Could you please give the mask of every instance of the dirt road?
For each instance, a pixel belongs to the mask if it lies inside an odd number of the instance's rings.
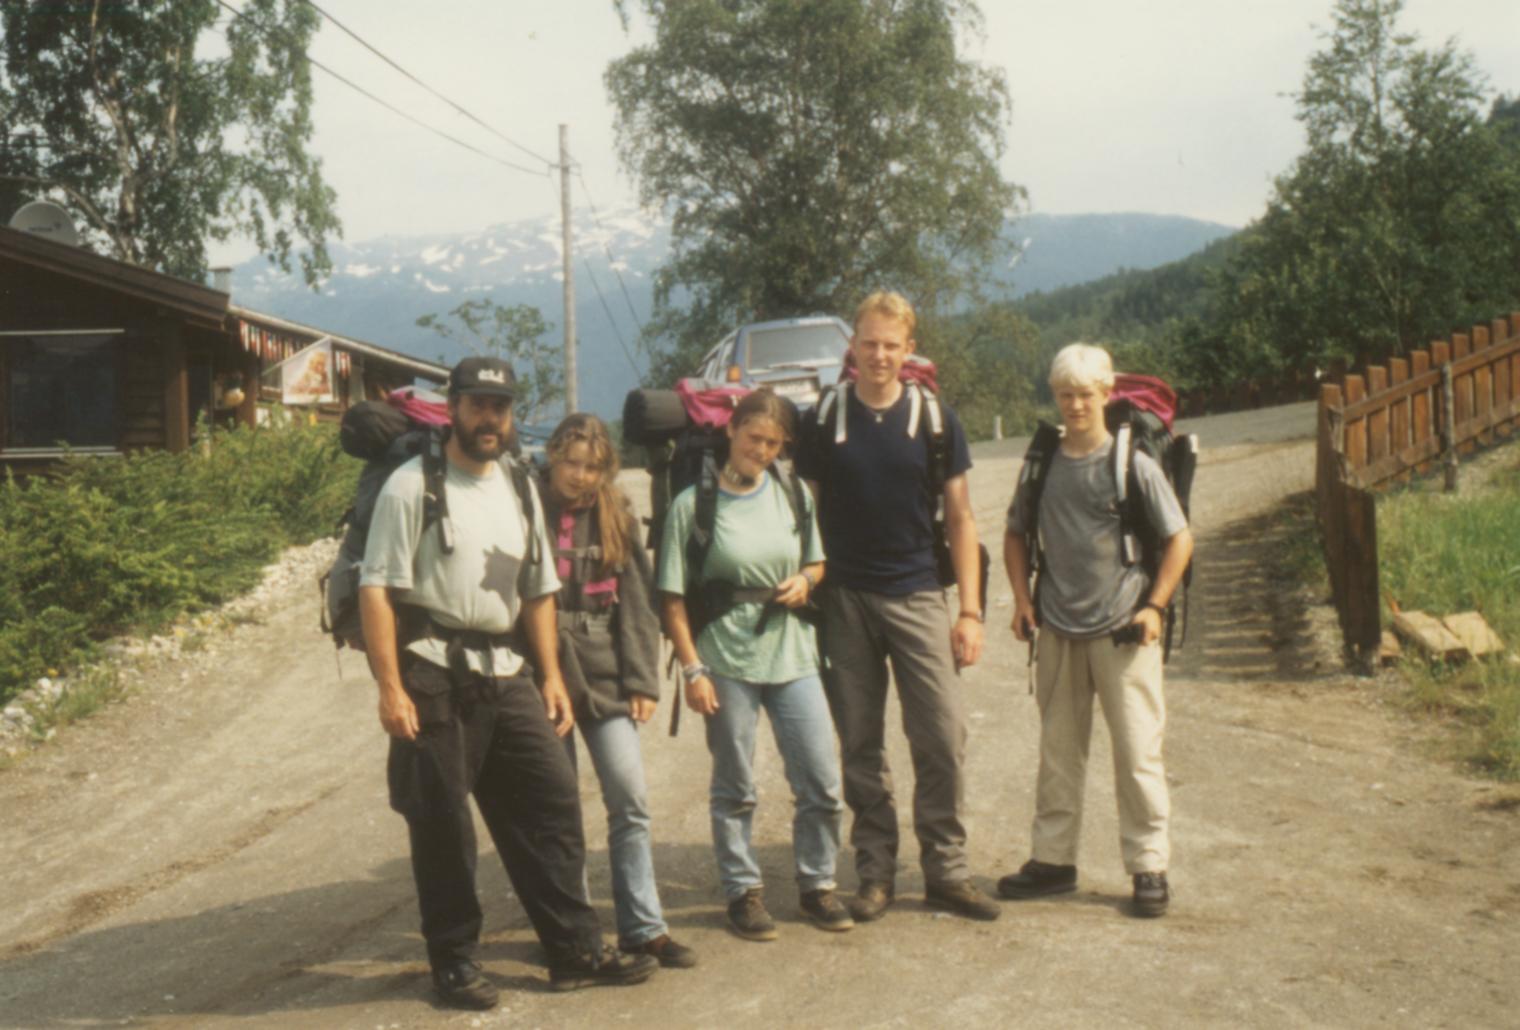
[[[1299,407],[1199,421],[1206,451],[1194,508],[1200,543],[1190,640],[1169,669],[1168,763],[1174,802],[1174,905],[1167,919],[1142,922],[1126,917],[1107,738],[1100,720],[1093,749],[1079,893],[1056,901],[1008,904],[998,923],[974,924],[924,909],[916,868],[899,878],[900,901],[885,920],[843,935],[822,934],[797,919],[789,871],[790,803],[771,741],[761,742],[762,799],[755,829],[782,940],[758,946],[724,932],[704,804],[709,762],[694,719],[674,741],[652,726],[645,737],[662,895],[675,932],[702,952],[697,971],[665,971],[640,988],[548,994],[533,938],[493,855],[481,860],[487,934],[479,957],[504,990],[501,1009],[480,1015],[438,1011],[430,1001],[401,819],[387,809],[373,690],[360,662],[345,656],[341,681],[305,588],[217,644],[211,670],[161,669],[155,687],[103,712],[0,776],[0,852],[5,883],[0,915],[0,1025],[403,1027],[441,1025],[879,1026],[1088,1025],[1515,1026],[1520,1010],[1520,792],[1468,779],[1425,754],[1415,730],[1380,704],[1378,687],[1345,678],[1272,572],[1282,535],[1267,512],[1310,480],[1310,409]],[[970,855],[984,887],[1026,858],[1038,728],[1022,650],[1007,632],[1008,587],[994,577],[987,658],[964,677],[970,708]],[[995,546],[1022,445],[979,446],[972,488],[984,540]],[[593,896],[611,925],[604,824],[594,782],[585,778]],[[900,732],[891,755],[905,785],[909,765]]]

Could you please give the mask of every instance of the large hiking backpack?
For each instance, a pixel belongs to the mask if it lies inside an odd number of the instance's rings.
[[[337,557],[329,570],[317,579],[322,601],[320,627],[333,638],[335,646],[365,651],[358,599],[360,575],[376,501],[392,472],[414,457],[421,456],[424,482],[423,533],[437,528],[443,553],[453,553],[453,529],[448,514],[445,486],[447,467],[445,448],[449,431],[446,401],[431,392],[409,388],[393,391],[386,401],[362,401],[344,412],[339,431],[340,446],[347,453],[365,462],[352,503],[334,530],[344,532]],[[504,456],[500,461],[515,490],[525,521],[529,561],[537,560],[538,537],[534,531],[534,511],[527,467]]]
[[[920,355],[909,355],[897,376],[910,396],[909,436],[916,436],[921,421],[925,426],[924,438],[927,450],[927,471],[931,495],[935,498],[932,528],[937,575],[940,585],[947,588],[957,583],[945,520],[944,490],[950,461],[950,444],[939,394],[936,365]],[[833,441],[840,444],[845,440],[847,397],[859,375],[850,354],[847,359],[838,384],[824,392],[813,414],[819,427],[826,427],[833,418]],[[980,610],[986,618],[990,556],[985,545],[978,542],[980,586]]]
[[[629,392],[624,404],[624,439],[647,446],[652,491],[648,543],[656,552],[656,567],[664,537],[664,524],[672,500],[690,485],[696,488],[693,530],[685,545],[684,564],[687,576],[684,598],[693,641],[706,625],[740,603],[765,601],[768,590],[744,588],[720,581],[701,581],[700,574],[715,537],[719,471],[727,460],[729,444],[727,427],[738,401],[752,391],[743,387],[698,388],[685,378],[671,391],[642,389]],[[799,554],[804,554],[812,526],[802,493],[807,487],[779,460],[770,469],[789,502],[799,543]],[[680,700],[672,708],[670,735],[678,733]]]
[[[1114,439],[1110,463],[1118,498],[1121,539],[1120,556],[1126,567],[1139,564],[1151,581],[1157,575],[1165,542],[1148,520],[1134,467],[1135,454],[1144,453],[1159,466],[1173,490],[1185,517],[1190,518],[1190,495],[1200,448],[1196,434],[1173,435],[1173,424],[1176,412],[1176,393],[1159,378],[1134,374],[1117,374],[1104,414],[1106,427]],[[1026,452],[1020,479],[1029,494],[1030,571],[1037,599],[1044,558],[1038,531],[1040,502],[1051,465],[1059,449],[1063,429],[1041,421]],[[1169,658],[1178,619],[1176,596],[1172,597],[1163,616],[1163,659]],[[1182,578],[1182,631],[1178,644],[1185,643],[1187,624],[1187,594],[1192,574],[1191,561]]]

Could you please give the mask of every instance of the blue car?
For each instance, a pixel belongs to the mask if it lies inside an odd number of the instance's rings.
[[[766,386],[789,399],[802,411],[815,406],[823,389],[839,381],[851,333],[848,325],[835,316],[812,316],[748,324],[729,334],[706,354],[694,376],[703,386],[740,385],[755,388]]]

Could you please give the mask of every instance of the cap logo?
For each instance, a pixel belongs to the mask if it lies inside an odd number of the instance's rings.
[[[484,382],[489,382],[504,385],[506,382],[504,372],[492,369],[480,369],[477,374],[477,380]]]

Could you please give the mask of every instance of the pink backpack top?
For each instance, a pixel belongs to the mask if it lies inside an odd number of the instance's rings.
[[[441,426],[450,424],[450,418],[445,397],[432,391],[410,386],[406,386],[390,391],[386,398],[386,402],[416,423],[429,426]]]
[[[691,378],[682,378],[677,384],[675,389],[685,409],[690,422],[699,428],[712,429],[722,428],[728,424],[739,401],[751,392],[751,388],[739,386],[722,386],[698,389]]]
[[[909,354],[898,374],[899,381],[921,385],[937,395],[939,391],[937,381],[937,367],[933,361],[917,354]],[[858,381],[859,372],[854,360],[853,352],[847,350],[839,381]]]
[[[1177,410],[1177,396],[1168,384],[1156,377],[1144,375],[1122,373],[1116,374],[1114,385],[1107,401],[1111,405],[1125,400],[1136,408],[1156,415],[1170,433]]]

